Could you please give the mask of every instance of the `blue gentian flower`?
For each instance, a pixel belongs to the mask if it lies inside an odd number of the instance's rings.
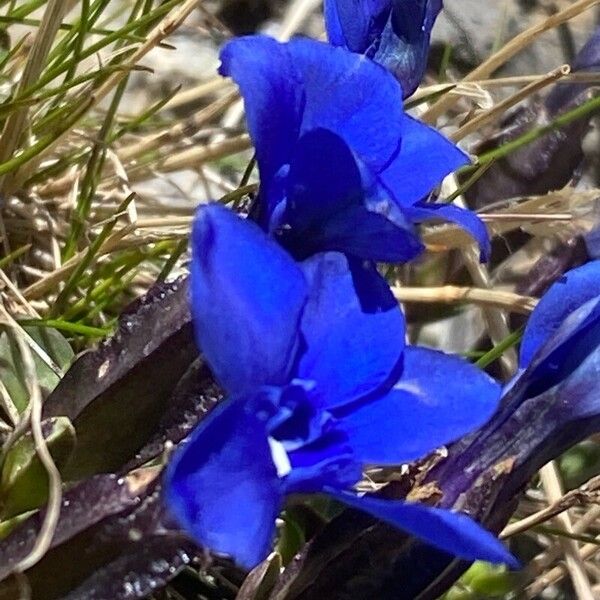
[[[288,494],[325,494],[412,533],[446,551],[462,557],[514,564],[514,560],[497,539],[465,515],[418,504],[360,495],[354,490],[366,465],[394,465],[415,460],[484,423],[495,410],[501,390],[492,379],[465,361],[430,350],[404,346],[404,318],[385,281],[373,270],[351,262],[341,253],[316,254],[300,264],[254,223],[243,220],[220,205],[200,208],[193,228],[191,276],[192,312],[198,345],[228,397],[204,419],[170,461],[166,477],[166,497],[171,512],[186,531],[201,545],[234,558],[241,565],[250,569],[268,555],[275,535],[275,520]]]
[[[433,129],[413,119],[403,111],[401,88],[393,76],[380,66],[359,55],[312,40],[300,39],[283,44],[264,36],[233,39],[222,49],[220,73],[236,80],[244,98],[249,131],[255,146],[261,181],[257,206],[252,216],[297,258],[305,258],[317,252],[334,250],[364,259],[389,262],[412,260],[423,248],[413,224],[430,219],[442,219],[458,222],[476,238],[485,256],[490,243],[485,227],[473,213],[455,206],[425,201],[432,190],[445,176],[470,161],[463,152]]]
[[[393,73],[401,84],[405,98],[413,94],[423,77],[427,64],[432,29],[436,19],[442,8],[442,0],[364,0],[357,2],[353,0],[325,0],[324,7],[326,29],[330,43],[367,56]]]
[[[600,261],[596,260],[568,272],[546,292],[533,312],[526,326],[521,344],[519,360],[519,372],[509,386],[516,393],[530,397],[536,396],[560,384],[567,382],[571,385],[580,385],[584,379],[590,381],[589,376],[598,376],[600,337]],[[589,357],[592,361],[592,371],[578,369]],[[590,384],[589,388],[592,392],[598,384]],[[571,377],[577,370],[577,377]]]
[[[541,467],[600,429],[600,260],[567,272],[542,298],[531,316],[523,337],[520,355],[521,370],[514,383],[504,396],[498,410],[483,427],[450,446],[446,457],[429,469],[420,484],[425,489],[432,484],[439,493],[437,507],[449,509],[453,507],[470,512],[497,530],[503,528],[513,514],[515,502]],[[460,572],[450,556],[441,556],[433,547],[413,541],[387,548],[392,558],[381,568],[393,569],[394,577],[373,589],[401,590],[401,598],[415,598],[439,588],[440,581],[449,584]],[[381,539],[382,527],[366,529],[360,525],[352,530],[355,539],[360,539],[359,554]],[[338,577],[348,569],[342,559],[327,564],[324,576]],[[303,573],[311,572],[319,558],[303,552]],[[320,547],[336,530],[335,526],[325,529],[315,541]],[[364,571],[353,574],[354,579],[360,578]],[[377,591],[372,591],[371,596],[377,598]]]
[[[507,499],[524,486],[544,464],[558,456],[572,446],[600,429],[600,259],[566,273],[544,294],[528,320],[521,343],[518,373],[506,387],[499,408],[491,419],[478,431],[462,439],[449,450],[449,459],[434,468],[427,476],[430,481],[435,481],[444,495],[442,505],[448,508],[458,502],[462,507],[466,496],[472,494],[475,502],[481,497],[476,481],[498,465],[510,461],[510,472],[500,479],[503,485],[497,510],[509,517]],[[497,514],[490,509],[483,508],[487,515]]]

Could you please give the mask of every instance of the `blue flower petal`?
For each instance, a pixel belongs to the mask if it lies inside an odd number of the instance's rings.
[[[394,263],[410,261],[422,253],[424,247],[412,225],[404,223],[405,217],[398,208],[388,200],[379,205],[381,212],[371,210],[365,206],[353,206],[329,219],[319,233],[315,235],[314,243],[321,242],[317,247],[340,251],[355,257],[373,261]]]
[[[378,172],[387,166],[398,153],[402,135],[403,119],[402,90],[395,78],[383,68],[362,56],[312,40],[296,38],[288,43],[289,53],[300,76],[306,99],[302,120],[301,133],[306,133],[317,128],[328,129],[342,138],[351,149],[371,170]]]
[[[600,69],[600,27],[597,28],[578,53],[572,65],[572,70],[579,71],[596,70]]]
[[[410,260],[422,251],[422,246],[404,209],[418,203],[449,173],[469,161],[465,154],[437,132],[403,113],[401,87],[389,72],[362,56],[312,40],[298,39],[283,45],[262,35],[229,42],[223,53],[222,73],[234,75],[245,98],[250,131],[256,145],[261,178],[258,208],[252,215],[262,226],[279,235],[282,243],[299,259],[318,251],[336,250],[364,259],[395,262]],[[478,222],[467,214],[465,218],[473,231]],[[259,66],[259,77],[265,80],[264,84],[249,74]],[[280,120],[289,121],[290,126],[281,127]],[[302,90],[291,96],[290,87]]]
[[[403,112],[401,89],[394,77],[378,65],[360,56],[315,40],[296,39],[284,44],[265,36],[251,36],[230,41],[221,52],[221,73],[233,77],[240,87],[245,100],[249,130],[257,148],[257,156],[265,172],[260,175],[272,177],[282,165],[290,162],[293,148],[300,134],[316,128],[325,128],[337,134],[372,168],[383,168],[398,150]]]
[[[316,382],[315,394],[319,396],[323,407],[329,408],[343,405],[358,399],[384,385],[395,373],[401,359],[404,346],[404,318],[398,305],[385,282],[372,267],[353,264],[351,270],[347,259],[339,253],[319,254],[301,264],[309,283],[310,295],[302,318],[301,329],[306,341],[306,350],[300,359],[298,377]]]
[[[285,46],[266,36],[251,36],[234,39],[226,44],[221,51],[221,66],[219,71],[222,75],[232,77],[239,87],[245,102],[245,109],[248,128],[256,150],[262,185],[268,189],[274,176],[281,166],[289,162],[293,148],[299,134],[304,100],[303,87],[299,85],[297,72]]]
[[[325,23],[330,43],[337,46],[343,46],[352,51],[366,55],[392,72],[401,84],[404,91],[404,97],[410,96],[420,84],[426,68],[432,28],[442,7],[442,0],[325,0]]]
[[[257,218],[262,226],[267,226],[273,212],[282,201],[282,183],[293,157],[295,146],[300,136],[315,129],[326,129],[339,136],[370,170],[377,173],[388,165],[399,151],[401,137],[403,112],[401,88],[393,76],[381,67],[359,55],[313,40],[299,39],[283,44],[264,36],[252,36],[231,41],[223,48],[221,74],[233,76],[244,97],[249,130],[255,145],[261,178],[260,203]],[[326,173],[332,172],[327,164]],[[323,162],[317,161],[323,169]]]
[[[485,262],[489,259],[491,252],[491,243],[486,226],[474,212],[451,204],[436,204],[428,202],[422,202],[412,207],[405,209],[407,213],[415,222],[426,221],[430,219],[440,219],[453,222],[459,225],[472,236],[477,243],[480,249],[480,261]]]
[[[462,166],[469,163],[470,159],[464,152],[434,129],[404,114],[401,120],[401,135],[402,141],[400,152],[379,176],[382,182],[401,207],[411,206],[428,196],[431,192],[446,176]]]
[[[274,241],[266,236],[254,223],[242,220],[231,211],[217,204],[212,204],[198,209],[192,236],[191,289],[192,313],[197,342],[220,383],[230,392],[240,392],[264,384],[278,385],[287,382],[289,370],[296,357],[299,340],[299,321],[307,295],[306,281],[300,269],[289,255]]]
[[[600,296],[600,260],[591,262],[581,267],[571,270],[555,283],[551,287],[544,295],[529,318],[521,343],[519,364],[520,368],[526,368],[538,350],[551,336],[559,327],[569,314],[590,300]]]
[[[598,382],[600,378],[600,300],[592,300],[571,314],[555,335],[554,344],[548,344],[548,350],[538,353],[519,383],[523,384],[522,388],[517,387],[520,393],[528,397],[546,392],[544,404],[552,408],[551,412],[545,418],[554,425],[556,431],[566,431],[571,438],[581,439],[598,430],[598,421],[600,414],[600,404],[598,400]]]
[[[501,388],[495,381],[475,366],[457,357],[428,349],[408,346],[405,350],[402,376],[388,393],[345,414],[341,423],[356,457],[366,464],[379,465],[400,464],[418,459],[432,451],[459,438],[483,425],[495,411],[501,396]]]
[[[367,169],[339,136],[330,131],[318,128],[303,135],[298,142],[287,180],[285,209],[275,212],[271,225],[282,244],[298,258],[304,258],[324,249],[343,252],[361,258],[379,261],[398,262],[410,260],[424,250],[412,224],[390,198],[383,188],[369,173]],[[331,171],[323,165],[335,165],[335,176],[331,177]]]
[[[324,12],[325,27],[329,43],[334,46],[348,46],[348,43],[342,27],[340,16],[338,11],[337,0],[324,0],[323,8]]]
[[[510,385],[515,387],[515,393],[527,397],[535,397],[555,386],[564,382],[568,382],[571,377],[589,357],[595,358],[596,363],[600,354],[600,298],[596,297],[570,313],[560,325],[556,331],[534,356],[528,367],[518,375]],[[584,378],[590,377],[588,369]]]
[[[483,560],[494,563],[503,563],[515,568],[519,568],[519,563],[497,538],[466,515],[415,503],[388,500],[370,496],[360,496],[347,492],[340,492],[333,489],[326,489],[325,492],[345,504],[368,513],[423,540],[440,549],[458,557],[468,560]]]
[[[169,463],[165,481],[165,495],[168,509],[187,533],[198,543],[215,552],[229,555],[241,566],[250,569],[266,557],[270,550],[275,530],[275,521],[282,504],[282,490],[269,445],[265,421],[251,411],[252,397],[238,396],[224,401],[213,410],[177,451]]]
[[[343,489],[353,487],[362,477],[362,465],[355,458],[343,432],[332,427],[313,443],[299,448],[289,453],[289,458],[292,469],[283,483],[286,494],[319,492],[327,485]]]
[[[436,19],[442,8],[442,0],[401,0],[392,3],[393,7],[391,20],[395,33],[406,42],[412,44],[423,43],[423,38],[431,32]]]
[[[364,54],[380,35],[390,15],[392,4],[391,0],[325,0],[324,9],[325,25],[329,42],[335,46],[342,46],[353,52]]]
[[[346,143],[336,134],[326,129],[316,128],[301,136],[295,148],[286,183],[286,212],[282,215],[283,223],[277,223],[277,227],[286,227],[300,235],[319,228],[329,219],[353,205],[362,204],[364,194],[362,177],[355,157]],[[330,169],[330,165],[335,165],[335,173]]]
[[[562,85],[553,87],[547,96],[544,103],[550,117],[554,117],[570,108],[574,107],[570,105],[591,85],[584,83],[579,84],[574,83],[567,85]],[[571,72],[585,71],[587,72],[600,70],[600,29],[598,27],[579,52],[571,63]]]
[[[405,98],[413,94],[420,83],[426,70],[432,28],[442,7],[442,0],[397,0],[392,2],[391,18],[387,21],[381,33],[376,51],[372,55],[373,60],[391,71],[401,83]]]

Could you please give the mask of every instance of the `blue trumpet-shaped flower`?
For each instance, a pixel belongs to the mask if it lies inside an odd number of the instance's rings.
[[[484,427],[456,443],[449,451],[449,459],[428,473],[428,481],[436,481],[444,496],[442,506],[449,507],[458,502],[462,507],[480,501],[481,491],[475,483],[500,464],[510,460],[511,470],[501,480],[502,493],[498,496],[490,491],[489,496],[494,498],[499,511],[484,507],[482,511],[496,518],[503,510],[507,520],[510,515],[508,502],[543,465],[586,437],[600,431],[600,261],[596,260],[568,272],[546,292],[533,312],[525,329],[520,349],[519,370],[504,392],[499,409]],[[471,494],[472,501],[465,499]]]
[[[425,489],[432,484],[439,493],[438,507],[448,509],[455,507],[477,515],[496,529],[502,529],[513,514],[516,500],[541,467],[587,437],[600,432],[600,260],[567,272],[542,298],[531,316],[523,336],[520,355],[520,372],[504,396],[496,413],[483,427],[450,446],[447,455],[428,471],[421,484]],[[401,598],[417,598],[450,583],[460,572],[449,556],[442,556],[429,545],[404,540],[387,551],[392,559],[381,567],[394,575],[383,584],[372,586],[371,597],[389,597],[389,590],[401,590],[396,595]],[[316,566],[319,556],[304,552],[303,572],[318,573],[313,578],[317,589],[324,584],[318,577],[342,581],[348,566],[342,559],[330,561],[320,574]],[[381,526],[364,529],[364,523],[349,533],[347,526],[343,531],[359,544],[356,550],[358,556],[380,541],[383,532]],[[319,546],[335,537],[335,525],[326,528],[314,542]],[[354,574],[351,581],[371,576],[368,565]],[[338,594],[352,595],[350,585],[343,588]]]
[[[490,243],[485,227],[473,213],[451,205],[435,204],[425,201],[432,190],[445,176],[468,162],[468,157],[453,144],[431,128],[406,115],[403,110],[401,86],[388,71],[362,56],[312,40],[300,39],[282,44],[262,35],[231,40],[222,50],[220,72],[236,80],[244,98],[249,131],[255,146],[261,181],[258,202],[251,216],[298,258],[305,258],[317,252],[334,250],[365,259],[392,262],[411,260],[424,248],[413,225],[432,218],[458,222],[476,238],[485,255]]]
[[[432,28],[438,15],[442,8],[442,0],[363,0],[358,2],[351,0],[325,0],[325,22],[330,43],[367,56],[391,71],[402,85],[404,98],[408,97],[415,91],[422,79],[426,68]]]
[[[200,209],[193,230],[191,275],[192,309],[197,342],[216,377],[229,395],[197,428],[168,464],[165,495],[172,514],[195,540],[214,551],[232,556],[240,565],[250,568],[266,557],[275,535],[275,520],[288,494],[320,492],[419,536],[446,551],[465,558],[514,563],[514,559],[493,536],[465,515],[418,504],[359,495],[354,490],[366,465],[390,465],[412,461],[484,423],[495,410],[500,392],[496,382],[468,363],[435,351],[404,346],[404,319],[385,281],[373,270],[352,262],[340,253],[317,254],[300,264],[252,222],[244,221],[217,204]]]
[[[600,261],[596,260],[568,272],[544,294],[531,316],[524,331],[519,360],[519,372],[511,384],[521,395],[536,396],[559,384],[578,385],[585,379],[589,384],[587,393],[596,396],[598,369],[600,358]],[[580,369],[583,363],[587,363],[588,369]],[[596,384],[591,383],[596,377]]]

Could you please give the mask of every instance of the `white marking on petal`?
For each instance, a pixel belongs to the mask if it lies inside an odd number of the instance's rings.
[[[282,443],[269,436],[268,440],[271,451],[271,455],[276,468],[278,477],[282,478],[286,476],[291,472],[292,468],[288,455]]]
[[[422,389],[418,384],[408,381],[404,381],[400,380],[400,381],[396,383],[392,388],[399,391],[405,391],[417,396],[424,396]]]

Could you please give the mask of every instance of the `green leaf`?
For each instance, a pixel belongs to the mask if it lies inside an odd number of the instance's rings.
[[[478,366],[483,369],[501,357],[507,350],[520,342],[523,334],[523,329],[522,327],[517,330],[509,334],[506,338],[502,340],[490,350],[487,352],[474,363]]]
[[[503,566],[486,565],[486,571],[475,575],[471,581],[470,586],[475,593],[484,598],[503,598],[517,586],[518,575],[510,572]]]
[[[38,507],[46,501],[48,492],[48,480],[46,471],[37,454],[31,432],[28,432],[18,439],[8,452],[5,459],[0,477],[0,519],[5,520]],[[58,468],[65,464],[71,454],[75,444],[75,431],[69,419],[65,417],[58,417],[46,420],[42,424],[42,429],[49,450]]]
[[[288,510],[281,515],[284,523],[280,531],[280,535],[277,546],[277,551],[281,556],[283,564],[288,564],[300,549],[306,541],[303,529],[300,524]]]
[[[459,581],[444,595],[444,600],[480,600],[496,598],[503,598],[513,590],[519,584],[519,574],[508,571],[504,566],[492,565],[488,563],[480,561],[476,561],[463,575]]]
[[[24,329],[39,345],[62,371],[66,371],[73,361],[75,356],[72,348],[66,338],[56,329],[44,326],[25,326]],[[38,357],[34,355],[34,359],[36,363],[36,370],[38,377],[38,382],[42,388],[43,393],[48,393],[54,389],[61,378],[55,372]]]
[[[34,510],[25,512],[5,521],[0,521],[0,540],[2,540],[8,536],[16,527],[22,523],[29,517],[37,511]]]
[[[0,332],[0,379],[18,412],[22,413],[28,405],[29,397],[19,349],[12,333],[3,328]],[[74,354],[72,349],[67,340],[55,329],[45,327],[25,326],[24,330],[52,360],[60,369],[65,370],[73,360]],[[39,385],[42,389],[42,393],[45,397],[55,388],[59,381],[59,376],[33,351],[33,356]]]

